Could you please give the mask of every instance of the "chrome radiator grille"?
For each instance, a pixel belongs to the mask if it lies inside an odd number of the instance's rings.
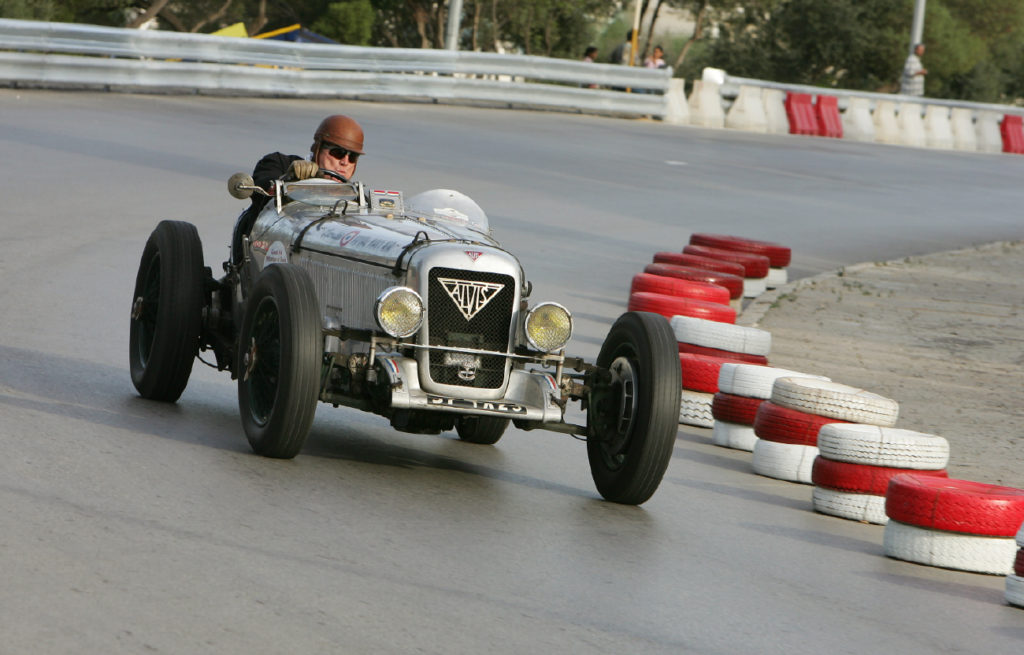
[[[510,330],[515,292],[515,281],[510,275],[437,267],[430,270],[428,286],[428,344],[504,352],[508,351]],[[504,382],[506,358],[501,356],[466,355],[441,351],[431,351],[429,371],[432,381],[443,384],[482,388],[499,388]]]
[[[373,309],[376,298],[387,288],[395,284],[394,277],[387,273],[369,272],[340,267],[306,259],[297,263],[308,272],[316,290],[322,315],[338,320],[347,327],[358,329],[374,329],[376,324]]]

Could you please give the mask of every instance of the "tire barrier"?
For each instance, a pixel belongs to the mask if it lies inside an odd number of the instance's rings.
[[[817,134],[818,127],[812,104],[812,95],[805,93],[786,92],[785,108],[789,124],[789,133],[794,134],[813,136]]]
[[[681,395],[679,423],[701,427],[711,428],[715,424],[711,408],[714,394],[683,389]]]
[[[688,266],[678,266],[670,264],[655,263],[646,265],[643,272],[648,274],[679,278],[685,280],[700,281],[722,286],[727,289],[731,300],[739,300],[743,293],[743,278],[739,276],[696,268]]]
[[[679,358],[682,375],[682,387],[689,390],[712,394],[718,393],[718,380],[721,366],[726,363],[737,363],[733,360],[719,357],[714,357],[689,353],[679,353]]]
[[[684,342],[678,342],[678,351],[681,353],[687,353],[724,358],[753,365],[765,366],[769,363],[766,356],[742,353],[706,347]],[[725,325],[723,322],[718,324]]]
[[[683,253],[700,255],[740,264],[744,267],[743,290],[743,297],[756,297],[766,290],[766,280],[770,266],[768,257],[760,255],[704,246],[689,244],[683,248]]]
[[[819,95],[817,101],[814,105],[814,112],[817,124],[817,135],[830,138],[843,138],[843,127],[840,116],[837,98],[833,96]]]
[[[819,452],[812,469],[812,481],[815,486],[812,497],[813,509],[818,512],[842,518],[882,525],[888,522],[885,510],[886,492],[889,481],[898,474],[915,473],[945,477],[948,473],[943,469],[923,471],[918,469],[898,468],[843,462],[826,457],[822,447],[822,438],[819,432]]]
[[[838,421],[836,419],[780,406],[769,400],[762,402],[758,409],[753,427],[757,439],[753,449],[752,467],[756,474],[794,482],[812,484],[813,464],[820,451],[817,446],[818,433],[822,426]],[[778,378],[784,380],[798,378]]]
[[[745,268],[740,264],[706,256],[685,253],[663,252],[656,252],[653,258],[653,263],[661,263],[679,266],[685,266],[734,275],[740,278],[744,277]]]
[[[1024,524],[1022,524],[1016,535],[1015,544],[1018,548],[1013,567],[1013,571],[1007,576],[1005,590],[1005,598],[1009,604],[1019,607],[1024,608]]]
[[[1024,520],[1024,490],[976,482],[915,474],[902,474],[891,478],[887,492],[885,507],[889,522],[885,528],[884,547],[886,556],[932,566],[999,575],[1013,575],[1014,556],[1020,550],[1015,538]]]
[[[1000,124],[1000,131],[1002,139],[1002,151],[1006,153],[1017,154],[1024,154],[1024,119],[1018,115],[1005,115]]]
[[[733,353],[768,356],[771,346],[771,333],[757,328],[734,325],[723,325],[719,322],[714,322],[686,316],[676,316],[669,320],[678,342],[691,344]]]
[[[793,409],[851,422],[890,427],[895,423],[898,416],[898,402],[861,389],[829,381],[817,380],[810,378],[780,378],[774,382],[771,400],[774,404]]]
[[[778,367],[754,366],[743,364],[724,364],[720,370],[719,385],[720,390],[729,393],[767,400],[771,397],[772,389],[776,380],[783,377],[807,377],[825,381],[829,379],[821,376],[807,374]]]
[[[690,298],[680,297],[648,292],[639,292],[630,294],[627,311],[641,311],[658,313],[670,320],[675,315],[689,316],[727,323],[734,323],[736,318],[736,311],[731,307],[717,303]]]
[[[792,252],[790,248],[774,242],[751,239],[737,236],[705,233],[692,233],[689,241],[690,245],[697,245],[764,256],[768,258],[770,267],[785,268],[791,263]]]
[[[725,305],[729,305],[730,300],[729,291],[725,287],[711,283],[664,276],[641,273],[634,276],[631,283],[630,294],[641,292],[648,292],[666,295],[696,299]]]

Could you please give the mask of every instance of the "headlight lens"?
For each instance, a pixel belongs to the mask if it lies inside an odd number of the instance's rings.
[[[404,338],[415,334],[421,327],[424,315],[424,307],[421,297],[414,291],[406,287],[391,287],[384,291],[378,298],[375,305],[375,317],[380,328],[388,334],[397,338]]]
[[[556,303],[542,303],[530,310],[525,321],[525,328],[526,336],[531,345],[538,350],[545,352],[554,351],[564,346],[571,339],[572,329],[572,320],[571,315],[567,309]]]

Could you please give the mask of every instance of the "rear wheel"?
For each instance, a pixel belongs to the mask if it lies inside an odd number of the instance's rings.
[[[651,497],[661,482],[670,460],[678,427],[681,392],[681,374],[675,337],[667,321],[659,315],[645,312],[627,312],[616,321],[602,347],[596,364],[608,373],[594,382],[588,405],[588,429],[587,448],[592,475],[598,490],[606,500],[626,504],[641,504]]]
[[[175,402],[186,387],[198,349],[202,323],[204,266],[201,243],[196,228],[189,223],[177,221],[161,221],[151,234],[142,254],[134,291],[129,340],[130,371],[133,384],[142,397],[153,400]]]
[[[303,270],[289,264],[277,264],[268,267],[258,276],[248,299],[239,338],[238,396],[242,423],[251,447],[257,454],[277,458],[293,458],[299,453],[311,427],[319,395],[322,353],[321,322],[318,303],[311,280]]]
[[[495,417],[477,416],[467,416],[459,416],[456,422],[456,430],[461,440],[474,444],[493,445],[500,439],[510,423],[509,419]]]

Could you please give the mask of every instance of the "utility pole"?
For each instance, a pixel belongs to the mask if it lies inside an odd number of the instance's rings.
[[[462,0],[449,0],[449,10],[447,30],[446,49],[454,51],[458,49],[459,34],[461,21],[462,9]]]
[[[913,53],[915,45],[922,42],[923,38],[923,34],[926,0],[915,0],[914,12],[911,33],[909,49]]]

